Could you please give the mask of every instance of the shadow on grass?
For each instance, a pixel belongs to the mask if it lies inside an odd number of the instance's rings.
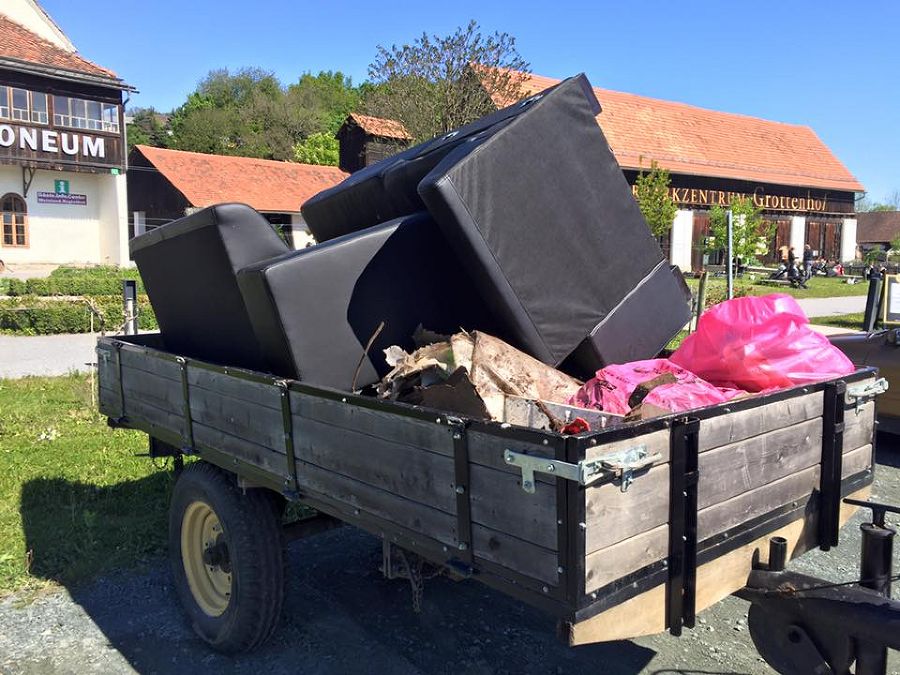
[[[22,486],[20,509],[32,575],[73,587],[105,571],[133,566],[148,557],[158,555],[165,549],[167,537],[167,504],[172,481],[170,472],[160,471],[147,477],[110,486],[102,486],[56,478],[31,480]]]
[[[408,581],[388,581],[380,574],[381,548],[379,540],[350,526],[292,543],[288,549],[288,584],[281,624],[269,642],[256,652],[231,658],[215,653],[196,637],[184,617],[175,594],[167,561],[160,554],[165,547],[170,474],[163,473],[105,488],[55,479],[32,480],[23,487],[21,509],[28,549],[33,551],[32,573],[65,584],[74,600],[91,620],[67,627],[75,638],[101,631],[104,639],[136,672],[196,673],[199,665],[204,671],[261,673],[411,673],[506,672],[522,674],[605,672],[626,675],[641,672],[655,656],[655,651],[627,641],[568,648],[555,638],[553,617],[474,582],[454,582],[442,577],[430,581],[426,586],[422,614],[412,613]],[[149,563],[135,570],[134,564],[144,559]]]

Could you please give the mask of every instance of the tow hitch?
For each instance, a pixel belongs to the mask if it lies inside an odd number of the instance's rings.
[[[893,540],[896,532],[885,524],[885,512],[900,513],[900,507],[846,499],[846,503],[872,509],[872,522],[861,524],[862,537],[860,579],[852,582],[836,583],[784,570],[787,542],[777,536],[770,541],[770,565],[752,570],[746,587],[735,595],[751,602],[748,617],[750,633],[758,652],[776,671],[785,675],[816,674],[848,675],[855,661],[855,675],[884,675],[887,671],[887,649],[900,650],[900,602],[891,599]]]

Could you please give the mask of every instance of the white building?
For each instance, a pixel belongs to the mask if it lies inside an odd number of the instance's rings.
[[[12,268],[18,263],[128,264],[128,230],[123,107],[123,92],[134,91],[114,73],[81,57],[61,30],[34,0],[2,0],[0,7],[0,260]]]

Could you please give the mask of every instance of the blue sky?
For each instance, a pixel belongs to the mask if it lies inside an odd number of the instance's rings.
[[[900,188],[900,3],[891,0],[796,2],[659,1],[523,2],[506,4],[460,0],[453,3],[259,0],[250,3],[233,0],[163,0],[108,3],[39,0],[85,56],[113,70],[141,91],[130,104],[167,110],[180,104],[209,70],[222,67],[260,66],[289,83],[305,71],[340,70],[361,82],[378,44],[408,43],[423,31],[445,35],[474,17],[486,31],[508,31],[535,73],[559,78],[584,71],[594,85],[722,110],[811,126],[878,201]]]

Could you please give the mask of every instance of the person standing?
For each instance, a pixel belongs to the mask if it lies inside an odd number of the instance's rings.
[[[803,260],[804,278],[808,281],[812,275],[813,253],[810,245],[805,243],[803,254]]]

